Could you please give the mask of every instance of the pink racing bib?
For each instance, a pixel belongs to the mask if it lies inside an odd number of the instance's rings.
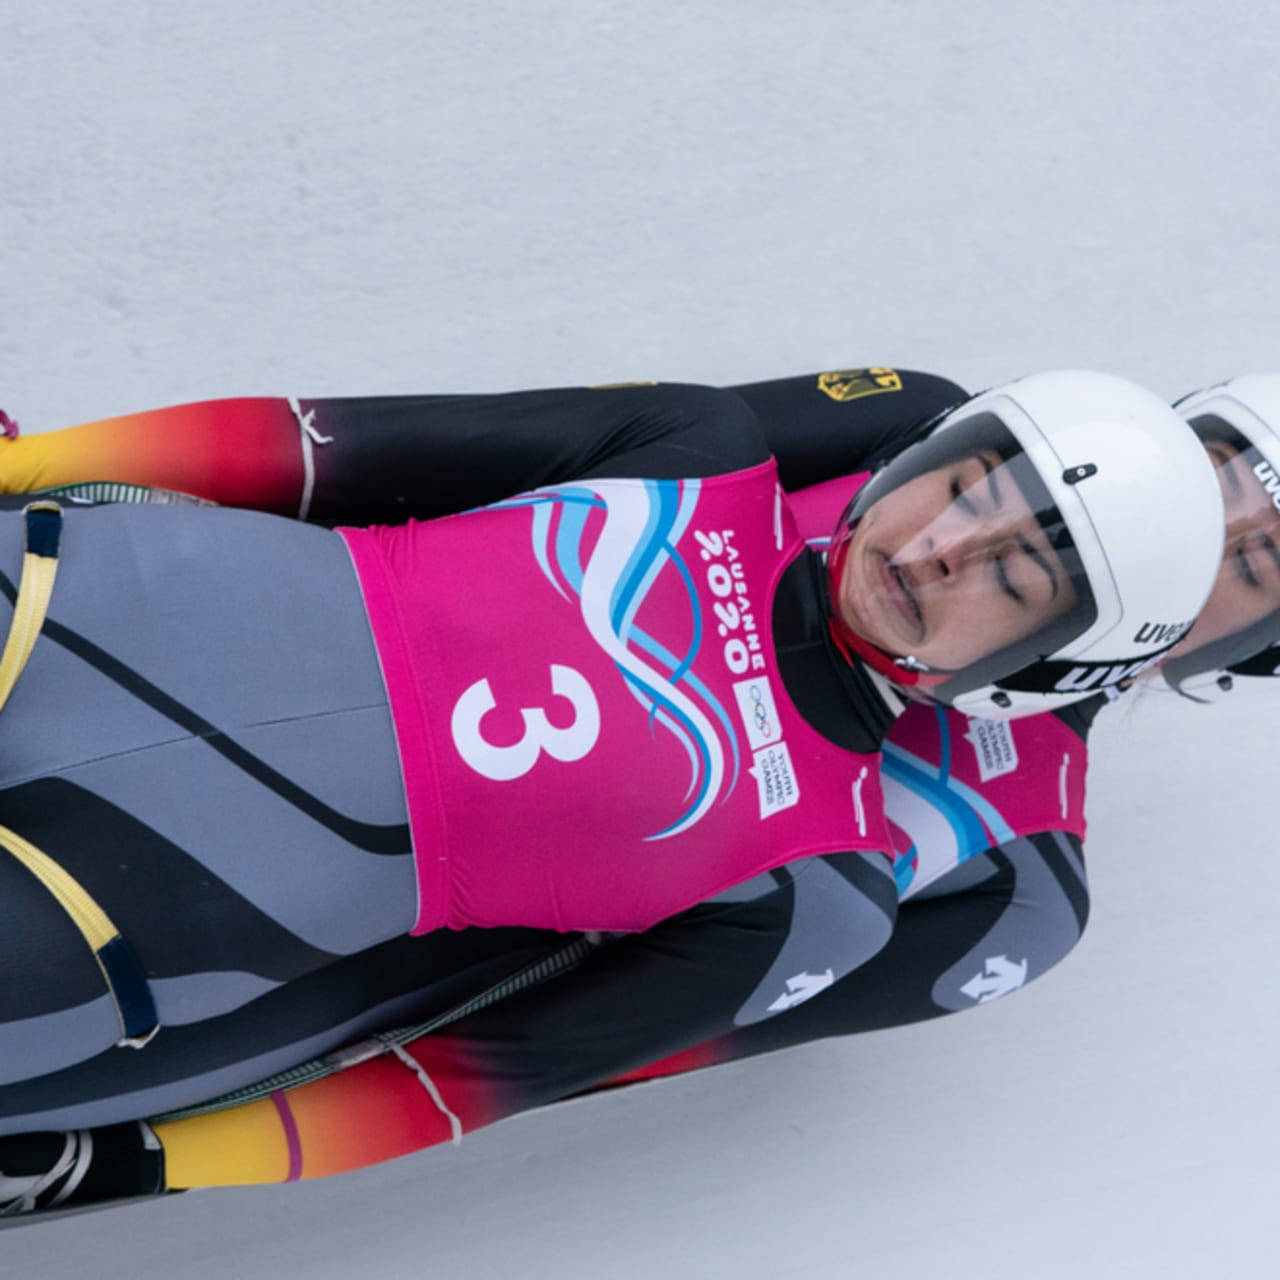
[[[400,751],[419,873],[418,933],[440,928],[527,926],[559,929],[640,930],[769,868],[811,853],[889,849],[876,756],[846,751],[814,732],[793,707],[779,677],[768,623],[777,581],[802,545],[771,464],[701,481],[602,480],[558,486],[455,517],[400,526],[342,530],[359,575],[389,693]]]

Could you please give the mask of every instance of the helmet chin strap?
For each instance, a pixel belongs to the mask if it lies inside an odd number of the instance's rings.
[[[894,660],[897,665],[905,670],[923,675],[931,672],[933,670],[929,666],[913,656],[908,655]]]
[[[876,673],[901,686],[922,691],[945,682],[954,672],[930,667],[914,657],[895,657],[854,633],[833,614],[829,620],[830,632],[837,647],[847,662],[860,661]]]

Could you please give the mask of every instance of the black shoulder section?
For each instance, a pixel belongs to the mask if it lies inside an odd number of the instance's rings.
[[[1082,741],[1087,741],[1088,734],[1098,713],[1110,700],[1104,695],[1098,695],[1071,704],[1065,707],[1054,710],[1052,714],[1079,736]]]
[[[597,389],[588,393],[595,399],[575,401],[593,408],[587,420],[597,423],[594,457],[584,457],[574,477],[629,475],[656,478],[704,477],[751,467],[767,460],[772,451],[753,410],[743,399],[729,390],[694,384],[660,383],[644,388]]]
[[[686,478],[707,476],[746,468],[767,460],[770,450],[749,404],[731,391],[699,385],[670,383],[548,389],[493,395],[415,396],[306,400],[299,402],[325,443],[314,448],[315,483],[310,517],[320,523],[358,523],[444,515],[496,501],[534,487],[592,477]]]
[[[901,369],[874,368],[831,371],[741,385],[731,388],[751,407],[763,428],[767,443],[778,460],[780,477],[786,490],[798,489],[842,475],[873,469],[914,441],[922,427],[944,411],[967,399],[967,393],[954,382],[933,374]]]

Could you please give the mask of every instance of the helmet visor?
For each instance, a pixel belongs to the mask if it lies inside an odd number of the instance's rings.
[[[1187,636],[1166,661],[1162,670],[1167,682],[1175,688],[1195,674],[1238,667],[1280,643],[1280,478],[1253,443],[1228,421],[1211,413],[1190,420],[1193,428],[1214,461],[1226,511],[1225,552],[1210,597]]]
[[[844,514],[833,540],[830,562],[833,613],[838,628],[861,649],[868,643],[927,688],[930,696],[945,702],[1043,660],[1088,630],[1097,616],[1096,603],[1070,530],[1022,442],[996,412],[987,411],[951,424],[899,455],[864,487]]]

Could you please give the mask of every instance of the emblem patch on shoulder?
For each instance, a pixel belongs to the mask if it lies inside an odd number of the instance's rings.
[[[964,736],[973,746],[982,783],[1013,772],[1018,768],[1018,756],[1012,722],[970,718]]]
[[[902,387],[901,377],[891,368],[871,368],[825,372],[818,376],[818,388],[834,401],[845,402],[880,393],[901,391]]]

